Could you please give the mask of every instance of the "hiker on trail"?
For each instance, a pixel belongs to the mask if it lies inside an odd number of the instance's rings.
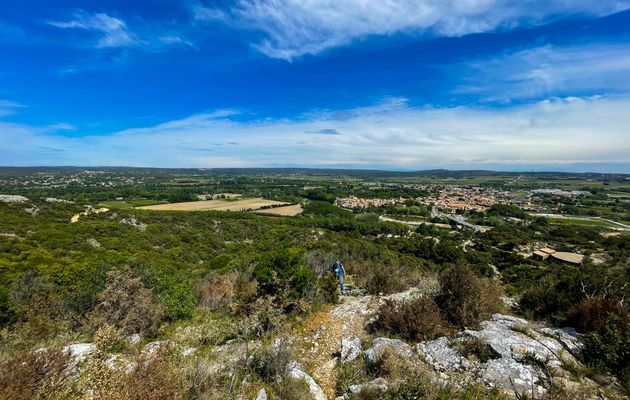
[[[345,270],[343,266],[340,261],[340,260],[337,259],[331,268],[333,272],[335,272],[340,282],[340,287],[342,295],[343,294],[345,290],[344,283],[344,278],[346,274]]]

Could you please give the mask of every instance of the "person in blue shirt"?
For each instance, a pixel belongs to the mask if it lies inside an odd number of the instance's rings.
[[[334,267],[333,271],[336,272],[338,278],[340,282],[340,287],[342,295],[345,291],[344,282],[344,278],[346,274],[345,270],[342,264],[338,258],[334,263]]]

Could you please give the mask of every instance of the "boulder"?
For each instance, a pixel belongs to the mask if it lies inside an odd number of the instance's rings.
[[[62,350],[70,355],[71,359],[69,363],[67,368],[69,374],[74,374],[78,372],[78,368],[79,364],[86,360],[88,356],[94,353],[96,349],[96,345],[89,343],[78,343],[65,346]]]
[[[187,347],[181,350],[181,355],[184,357],[192,356],[193,355],[197,352],[197,348],[193,347]]]
[[[361,392],[365,389],[382,392],[383,393],[388,390],[388,382],[384,378],[380,377],[366,383],[352,385],[349,387],[349,391],[354,394],[357,394]]]
[[[536,364],[538,361],[546,363],[549,367],[560,369],[564,360],[579,363],[571,354],[577,353],[581,346],[578,335],[571,329],[561,329],[545,328],[538,332],[530,328],[527,320],[507,315],[496,314],[488,321],[481,322],[480,330],[467,330],[460,332],[452,342],[445,337],[419,344],[417,348],[418,353],[424,357],[426,362],[442,373],[468,371],[482,379],[487,385],[508,391],[531,395],[535,398],[541,397],[546,391],[544,379],[548,379]],[[476,338],[489,346],[493,357],[485,362],[471,361],[462,356],[453,343],[463,341],[471,337]]]
[[[359,338],[356,337],[351,339],[347,339],[343,338],[341,341],[341,361],[344,362],[352,361],[358,357],[361,353],[361,342]]]
[[[568,328],[543,328],[539,331],[548,336],[552,337],[562,344],[569,353],[575,357],[581,356],[583,348],[583,344],[580,340],[580,334],[573,328],[566,327]]]
[[[268,396],[265,388],[263,388],[259,390],[254,400],[267,400],[268,398]]]
[[[527,357],[531,356],[535,357],[541,361],[547,361],[556,366],[561,364],[557,358],[563,349],[563,346],[557,341],[528,328],[528,321],[523,319],[507,315],[495,314],[490,321],[485,321],[481,323],[482,330],[476,331],[467,330],[459,334],[459,338],[469,336],[475,337],[489,344],[491,348],[503,358],[511,358],[517,361],[522,361]]]
[[[455,349],[451,347],[448,338],[442,337],[435,340],[418,344],[416,348],[419,354],[423,356],[426,362],[433,366],[436,370],[441,372],[448,371],[458,371],[471,369],[473,365]]]
[[[141,342],[142,338],[140,334],[135,333],[135,334],[128,335],[125,339],[130,345],[135,346],[139,344]]]
[[[374,339],[372,347],[364,352],[367,360],[372,363],[375,363],[379,361],[385,351],[390,351],[402,357],[409,358],[414,357],[415,353],[410,345],[398,339],[392,339],[380,337]]]
[[[481,377],[485,383],[492,387],[498,387],[510,391],[514,391],[523,394],[533,394],[535,399],[541,397],[546,391],[542,384],[538,373],[535,368],[530,365],[518,362],[513,359],[506,357],[490,360],[484,365],[481,371]]]
[[[168,344],[166,341],[153,341],[155,342],[150,342],[145,345],[142,351],[144,354],[151,355],[155,354],[160,348]]]
[[[96,350],[96,345],[89,343],[76,343],[78,344],[73,344],[63,347],[63,351],[67,353],[78,363],[83,361]]]
[[[289,376],[296,379],[301,379],[305,381],[309,387],[309,391],[311,395],[314,400],[327,400],[327,397],[324,392],[321,388],[309,374],[302,370],[298,364],[292,363],[289,370]]]

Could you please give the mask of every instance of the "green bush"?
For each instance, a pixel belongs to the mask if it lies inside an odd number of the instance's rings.
[[[156,334],[164,316],[164,307],[156,301],[152,291],[144,286],[141,279],[133,274],[128,268],[110,270],[107,274],[107,280],[105,289],[97,295],[99,303],[88,315],[88,323],[93,330],[107,324],[118,328],[125,334],[141,333],[150,336]]]
[[[501,311],[503,304],[501,299],[502,293],[500,285],[492,279],[478,276],[467,266],[462,265],[449,268],[440,276],[440,293],[436,300],[447,319],[452,323],[461,327],[475,327],[483,320],[488,318],[493,314]]]
[[[358,268],[353,277],[357,285],[361,287],[371,294],[389,294],[404,291],[410,287],[411,273],[403,267],[385,262],[378,264],[367,263]]]
[[[326,273],[318,279],[319,296],[322,301],[326,303],[337,304],[339,301],[339,297],[340,287],[338,278],[336,277],[334,273]]]
[[[404,339],[414,341],[430,340],[447,333],[447,324],[442,317],[440,310],[435,302],[430,297],[421,297],[406,301],[402,301],[398,302],[389,300],[384,303],[379,309],[376,320],[372,323],[371,328],[378,332],[399,336]]]

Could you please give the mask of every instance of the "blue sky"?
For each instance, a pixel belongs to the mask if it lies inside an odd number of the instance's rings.
[[[407,169],[444,168],[523,170],[602,171],[630,172],[630,0],[607,1],[395,0],[295,0],[177,1],[157,0],[67,1],[47,2],[24,0],[5,4],[0,12],[0,165],[117,165],[177,167],[273,167],[292,166]]]

